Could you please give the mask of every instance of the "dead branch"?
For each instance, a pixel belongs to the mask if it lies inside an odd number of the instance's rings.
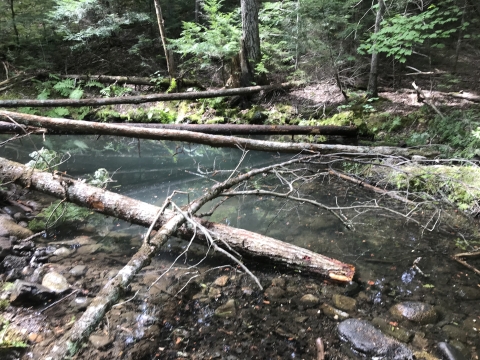
[[[412,85],[414,89],[415,89],[417,93],[417,97],[422,100],[434,110],[440,117],[444,119],[445,117],[435,105],[423,92],[421,88],[417,86],[415,82],[413,82]]]
[[[251,150],[300,153],[305,152],[338,153],[355,156],[359,154],[375,157],[389,155],[396,155],[409,158],[415,155],[421,155],[427,157],[435,157],[439,152],[423,150],[393,147],[375,147],[305,143],[284,143],[227,136],[213,135],[187,131],[160,129],[130,128],[121,125],[61,119],[55,119],[27,114],[4,111],[0,111],[0,119],[7,121],[15,120],[16,122],[31,126],[41,127],[58,131],[67,131],[79,133],[90,133],[94,132],[99,135],[110,135],[161,140],[169,140],[203,144],[215,147],[231,147]]]
[[[60,174],[54,174],[31,170],[20,164],[0,158],[0,181],[6,182],[11,181],[23,186],[30,185],[31,190],[37,190],[61,199],[65,198],[70,202],[86,207],[106,215],[144,226],[150,226],[160,209],[158,207],[89,185],[79,181],[64,177]],[[201,224],[215,234],[216,238],[225,240],[228,245],[236,251],[252,257],[262,257],[287,267],[315,274],[320,274],[336,280],[349,281],[353,278],[354,267],[339,261],[281,241],[245,230],[233,228],[229,226],[195,218],[195,221]],[[181,226],[176,231],[176,236],[185,239],[190,239],[195,230],[189,226]],[[164,214],[160,216],[156,226],[157,228],[168,221],[174,214],[166,209]],[[264,172],[272,170],[276,165],[260,169]],[[205,241],[204,235],[198,234],[198,241]],[[293,159],[291,163],[298,161],[298,159]],[[285,166],[290,163],[286,161]]]
[[[167,89],[170,85],[170,78],[158,79],[146,77],[128,76],[120,76],[98,75],[57,75],[61,78],[68,78],[80,80],[85,81],[93,80],[101,83],[141,85],[154,86]],[[177,83],[177,86],[184,87],[192,87],[203,88],[203,86],[195,80],[183,79],[176,79]]]
[[[277,84],[262,86],[252,86],[248,87],[206,91],[163,94],[153,94],[137,96],[128,96],[113,98],[103,98],[81,99],[77,100],[71,99],[60,99],[40,100],[28,99],[6,100],[0,100],[0,107],[5,107],[12,108],[28,106],[29,107],[61,107],[70,106],[74,107],[91,106],[98,106],[118,104],[136,104],[162,101],[185,100],[195,100],[199,99],[253,94],[258,92],[292,88],[299,84],[291,81],[290,83]]]
[[[480,256],[480,251],[471,251],[473,252],[462,253],[453,255],[452,258],[453,259],[464,266],[473,271],[477,274],[480,275],[480,270],[469,264],[464,260],[460,258],[465,257],[475,257]]]
[[[183,211],[181,212],[174,212],[172,217],[164,224],[150,241],[144,241],[142,245],[135,255],[130,260],[127,265],[122,268],[116,276],[107,282],[107,283],[100,291],[81,317],[65,335],[60,340],[55,342],[48,355],[53,360],[59,360],[74,355],[81,344],[101,321],[105,313],[118,301],[128,285],[134,278],[137,273],[142,269],[159,250],[162,245],[167,241],[186,220]],[[213,186],[206,194],[191,202],[186,207],[188,212],[193,214],[201,208],[206,203],[214,199],[225,190],[265,171],[264,169],[255,169]],[[272,168],[305,161],[313,157],[305,157],[291,160],[279,165],[274,165]]]
[[[444,95],[448,96],[461,99],[466,100],[477,103],[480,103],[480,96],[471,93],[467,93],[465,92],[461,93],[449,92],[451,93],[447,93]]]

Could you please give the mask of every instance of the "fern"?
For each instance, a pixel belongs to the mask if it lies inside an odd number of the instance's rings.
[[[65,97],[69,97],[75,88],[75,80],[73,79],[63,79],[55,84],[53,87],[60,94]]]

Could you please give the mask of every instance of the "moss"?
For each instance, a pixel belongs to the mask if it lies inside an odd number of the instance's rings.
[[[10,304],[8,300],[4,299],[1,299],[0,302],[0,311],[4,311]]]
[[[208,124],[221,124],[225,123],[225,118],[222,116],[215,116],[207,120],[206,121],[205,123]]]

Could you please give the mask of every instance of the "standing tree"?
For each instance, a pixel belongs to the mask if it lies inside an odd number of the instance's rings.
[[[167,65],[168,73],[171,80],[175,78],[174,69],[174,65],[173,54],[171,50],[167,46],[167,40],[165,31],[163,15],[162,14],[162,10],[160,5],[159,0],[154,0],[158,26],[159,27],[160,35],[163,47],[165,54]]]
[[[378,74],[378,59],[379,55],[378,51],[374,49],[372,53],[371,62],[370,73],[368,85],[367,92],[371,97],[378,97],[378,86],[377,82]],[[385,11],[385,5],[384,0],[378,0],[378,5],[375,22],[375,28],[374,32],[375,34],[379,33],[381,24]]]
[[[240,55],[240,66],[241,70],[240,85],[243,86],[250,86],[254,81],[254,69],[256,64],[261,58],[260,46],[259,25],[258,17],[259,7],[258,0],[242,0],[241,3],[242,27],[242,33]]]

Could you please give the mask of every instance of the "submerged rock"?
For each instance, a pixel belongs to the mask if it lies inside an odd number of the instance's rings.
[[[225,287],[228,282],[229,278],[227,275],[222,275],[224,276],[221,276],[214,281],[214,285],[221,287]]]
[[[88,267],[85,265],[77,265],[71,269],[69,273],[74,276],[76,277],[80,277],[86,274]]]
[[[234,299],[230,299],[223,305],[222,305],[215,310],[215,315],[221,317],[232,317],[236,315],[235,301]]]
[[[285,295],[285,291],[279,287],[274,286],[270,286],[272,287],[267,288],[264,293],[265,297],[271,300],[277,300],[283,298]]]
[[[300,304],[307,307],[311,307],[317,305],[320,301],[321,300],[317,297],[311,294],[306,294],[302,296],[299,301]]]
[[[438,345],[438,349],[442,354],[442,358],[448,360],[466,360],[466,357],[458,350],[449,344],[444,342],[440,342]]]
[[[34,234],[32,231],[21,226],[16,223],[10,216],[6,215],[0,215],[0,236],[7,237],[11,236],[15,236],[19,239],[24,239]]]
[[[480,290],[476,288],[467,286],[458,286],[458,288],[455,293],[455,296],[460,299],[465,300],[479,300],[480,298]]]
[[[61,293],[69,289],[70,287],[66,279],[60,274],[56,272],[49,272],[43,277],[42,284],[45,287],[56,293]]]
[[[97,349],[103,349],[109,346],[113,341],[113,339],[106,335],[98,335],[94,334],[89,336],[89,340],[93,347]]]
[[[407,301],[394,305],[390,310],[391,315],[399,320],[405,319],[422,324],[426,324],[433,323],[437,320],[438,315],[434,307],[428,304],[420,302],[413,302]]]
[[[327,316],[335,320],[344,320],[348,318],[349,318],[349,314],[333,307],[331,305],[324,303],[321,307],[322,312]]]
[[[338,324],[338,331],[339,335],[343,340],[348,341],[354,350],[370,357],[377,357],[392,360],[408,360],[413,359],[413,352],[403,344],[387,336],[367,321],[355,319],[348,319]]]
[[[338,294],[334,294],[332,298],[333,304],[335,307],[341,310],[349,312],[354,312],[356,309],[357,303],[356,305],[356,300],[347,296],[342,295]]]
[[[17,304],[22,302],[29,303],[40,303],[53,298],[55,294],[49,289],[41,285],[24,281],[18,280],[14,284],[10,297],[10,302],[13,304]]]

